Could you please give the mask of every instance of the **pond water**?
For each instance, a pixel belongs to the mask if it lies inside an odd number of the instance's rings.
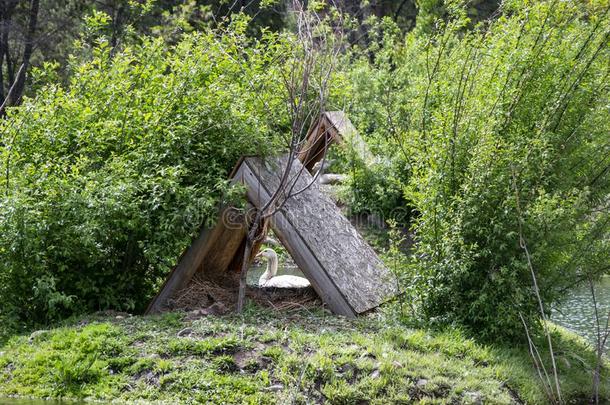
[[[591,292],[588,283],[587,283],[572,290],[561,304],[552,313],[552,320],[570,330],[583,336],[593,344],[596,342],[596,330],[595,311]],[[610,277],[603,277],[595,286],[595,292],[599,315],[602,323],[602,329],[605,325],[605,320],[610,310]],[[606,349],[610,348],[610,342],[608,342]]]

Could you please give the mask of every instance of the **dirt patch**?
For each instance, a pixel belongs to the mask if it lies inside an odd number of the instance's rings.
[[[256,358],[256,356],[255,352],[251,351],[238,351],[234,356],[234,358],[235,362],[240,369],[244,369],[247,363],[249,363],[251,360]]]
[[[519,396],[518,392],[506,383],[502,383],[501,388],[502,388],[506,389],[509,393],[509,394],[516,404],[523,404],[526,402]]]
[[[147,385],[152,386],[159,386],[160,375],[150,370],[145,370],[138,373],[133,376],[134,380],[143,380]]]
[[[270,360],[261,356],[259,352],[253,350],[251,351],[243,351],[237,352],[234,356],[234,361],[238,368],[242,371],[251,373],[255,373],[260,370],[267,368],[271,362]]]

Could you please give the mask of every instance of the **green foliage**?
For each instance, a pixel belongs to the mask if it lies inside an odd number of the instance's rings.
[[[236,339],[231,337],[213,338],[203,340],[175,339],[170,341],[166,346],[160,348],[161,354],[184,355],[197,355],[202,356],[227,353],[234,353],[239,349],[239,345]]]
[[[234,372],[239,371],[239,368],[235,362],[233,356],[225,355],[216,357],[213,361],[213,363],[219,373],[230,373]]]
[[[408,174],[396,167],[394,163],[401,163],[397,161],[387,161],[379,162],[371,167],[353,156],[344,156],[341,161],[345,162],[343,171],[349,175],[346,189],[343,194],[344,199],[348,205],[351,214],[377,214],[383,221],[392,220],[398,221],[402,225],[408,224],[411,216],[411,209],[403,195],[402,183],[408,179]]]
[[[245,154],[265,154],[278,147],[278,137],[288,126],[283,104],[283,90],[277,77],[289,39],[283,36],[267,33],[262,41],[248,40],[244,33],[248,20],[238,19],[230,27],[186,37],[169,51],[161,40],[145,39],[141,45],[113,54],[105,39],[101,37],[88,60],[72,62],[73,75],[68,86],[49,84],[18,108],[9,111],[9,118],[0,122],[0,164],[3,174],[0,180],[0,318],[32,324],[56,319],[72,312],[110,308],[141,311],[161,279],[202,224],[212,224],[221,198],[234,198],[226,179],[238,159]]]
[[[544,303],[553,304],[573,284],[607,272],[610,249],[608,203],[610,188],[608,157],[608,1],[598,0],[585,3],[503,1],[497,21],[478,23],[481,2],[421,0],[417,29],[404,37],[392,18],[354,18],[351,27],[369,48],[346,48],[339,62],[320,51],[324,63],[339,63],[343,74],[331,78],[334,105],[344,105],[376,158],[365,164],[344,151],[336,157],[341,170],[350,175],[347,203],[352,213],[373,213],[405,227],[410,220],[417,247],[409,259],[394,244],[389,255],[402,283],[425,318],[446,323],[455,322],[486,338],[521,336],[521,316],[534,325],[540,316],[532,285],[532,269],[538,278]],[[213,221],[220,201],[235,197],[225,178],[240,155],[279,150],[281,135],[290,129],[281,80],[302,74],[302,63],[285,70],[285,60],[302,58],[301,50],[288,34],[271,34],[223,2],[117,1],[121,13],[84,5],[88,15],[68,67],[68,84],[58,84],[63,72],[59,63],[46,63],[32,70],[34,96],[0,122],[0,321],[10,330],[59,319],[74,312],[111,308],[140,311],[198,228]],[[261,10],[272,13],[280,2],[252,2],[255,19]],[[324,85],[311,79],[308,89],[312,95]],[[209,29],[212,15],[220,17],[221,28]],[[322,23],[312,35],[334,32]],[[323,4],[313,1],[308,5],[322,14]],[[324,18],[328,22],[339,15],[334,8]],[[165,39],[152,39],[141,34],[150,33]],[[524,250],[531,252],[531,268]]]
[[[547,305],[556,301],[573,284],[590,274],[594,277],[608,271],[607,259],[610,255],[608,201],[610,178],[608,167],[608,34],[610,27],[607,4],[601,2],[584,4],[548,2],[527,3],[517,1],[504,3],[504,15],[488,26],[482,25],[471,31],[464,31],[470,22],[459,8],[430,35],[412,33],[402,40],[390,26],[386,30],[373,65],[363,58],[355,62],[350,71],[354,97],[353,119],[373,144],[394,160],[404,195],[418,214],[415,224],[417,272],[421,279],[423,314],[434,321],[457,322],[481,337],[492,338],[523,336],[520,314],[533,326],[540,316],[524,247],[529,249],[543,300]]]
[[[8,346],[14,348],[9,359],[9,369],[16,367],[15,371],[3,371],[3,380],[6,384],[4,388],[5,393],[15,393],[15,388],[21,384],[30,385],[27,389],[21,392],[21,395],[80,397],[92,393],[91,388],[95,386],[101,395],[116,395],[125,383],[124,378],[111,372],[113,368],[112,364],[129,360],[129,349],[125,347],[124,336],[120,335],[120,330],[108,324],[99,324],[89,326],[79,331],[71,329],[59,329],[50,333],[46,332],[34,334],[29,338],[21,338],[27,344],[19,346],[20,339],[13,339]],[[37,389],[36,384],[41,384]]]

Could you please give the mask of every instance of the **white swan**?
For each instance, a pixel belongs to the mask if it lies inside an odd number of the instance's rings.
[[[273,249],[267,248],[260,252],[257,256],[258,257],[266,258],[268,262],[266,271],[261,276],[259,279],[259,286],[262,287],[289,288],[305,288],[310,286],[310,282],[306,278],[290,275],[286,275],[276,276],[278,268],[278,257],[276,253]]]

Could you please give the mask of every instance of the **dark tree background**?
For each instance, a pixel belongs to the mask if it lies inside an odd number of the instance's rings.
[[[63,69],[70,54],[75,53],[74,40],[86,40],[85,19],[97,12],[104,12],[111,20],[105,33],[112,47],[119,47],[125,43],[138,38],[140,34],[162,36],[170,43],[177,41],[182,32],[202,29],[207,26],[214,25],[237,12],[243,12],[252,17],[249,33],[253,36],[260,34],[262,26],[279,31],[287,25],[287,13],[293,6],[292,0],[280,0],[271,5],[263,6],[261,1],[229,0],[164,0],[131,2],[124,0],[0,0],[0,99],[2,103],[1,115],[6,106],[19,104],[23,93],[28,94],[28,75],[32,67],[41,65],[45,61],[58,62],[60,75],[65,77],[67,73]],[[446,13],[443,0],[427,0],[417,2],[413,0],[376,0],[365,2],[358,0],[338,0],[334,3],[340,10],[351,15],[357,23],[357,28],[351,35],[350,42],[365,46],[369,44],[367,19],[372,16],[380,18],[391,17],[405,33],[421,23],[423,29],[436,18],[443,18]],[[469,2],[468,14],[474,22],[491,17],[499,6],[499,0],[477,0]]]

